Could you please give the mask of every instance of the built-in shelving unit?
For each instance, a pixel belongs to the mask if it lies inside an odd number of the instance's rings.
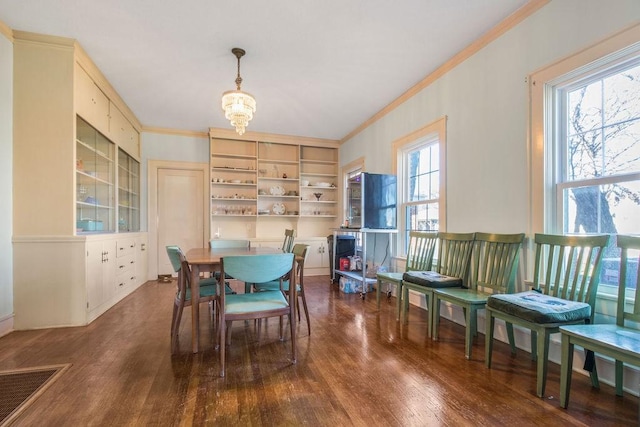
[[[294,228],[308,236],[325,236],[335,224],[339,210],[338,169],[338,145],[336,141],[322,141],[303,138],[296,140],[289,137],[256,134],[257,139],[237,139],[229,137],[228,132],[212,129],[210,133],[211,173],[211,198],[212,236],[257,238],[280,234],[283,228]]]

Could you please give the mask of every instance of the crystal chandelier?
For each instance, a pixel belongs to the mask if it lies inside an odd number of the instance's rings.
[[[224,92],[222,98],[222,108],[225,113],[225,118],[230,121],[231,125],[235,127],[238,134],[241,135],[245,132],[245,128],[253,118],[253,114],[256,110],[256,102],[253,96],[245,92],[241,91],[242,78],[240,76],[240,59],[246,52],[242,49],[238,48],[234,48],[230,51],[237,57],[237,77],[235,81],[238,90],[233,90]]]

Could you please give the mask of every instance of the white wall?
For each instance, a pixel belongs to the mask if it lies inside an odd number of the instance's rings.
[[[12,194],[13,124],[13,43],[0,33],[0,200],[4,200],[4,205],[0,212],[0,270],[3,274],[0,274],[0,337],[13,329],[13,264],[12,235]]]
[[[209,137],[201,137],[177,135],[143,132],[141,138],[141,230],[148,230],[148,171],[147,166],[149,160],[167,160],[179,162],[209,163]]]
[[[447,231],[530,232],[528,217],[531,208],[528,204],[528,87],[525,78],[534,71],[587,47],[640,20],[640,3],[636,0],[554,0],[425,89],[342,145],[339,162],[344,165],[361,156],[366,156],[367,171],[389,173],[392,167],[391,145],[393,141],[447,115]]]
[[[543,207],[529,204],[529,99],[527,77],[535,71],[586,48],[640,21],[640,0],[554,0],[420,92],[393,111],[344,143],[341,148],[340,161],[343,166],[361,156],[366,156],[365,163],[369,172],[389,173],[392,169],[392,142],[447,115],[447,232],[486,231],[500,233],[544,231],[531,229],[530,213]],[[611,363],[604,362],[598,369],[604,382],[611,383],[613,376]],[[445,308],[442,314],[462,324],[462,310]],[[625,383],[633,392],[638,393],[638,375],[627,375]],[[529,350],[528,335],[519,333],[518,345]],[[559,358],[559,346],[555,343],[551,346],[550,359],[557,362]],[[480,331],[484,330],[483,312],[477,325]],[[411,301],[424,307],[424,302],[413,297]],[[504,340],[504,330],[495,333]],[[576,360],[575,367],[583,366]]]

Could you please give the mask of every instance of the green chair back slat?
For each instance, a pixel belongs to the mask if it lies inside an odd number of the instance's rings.
[[[475,236],[475,233],[450,233],[440,232],[438,235],[439,244],[436,270],[438,273],[454,277],[458,277],[465,281],[467,273]]]
[[[291,252],[294,244],[295,234],[295,230],[293,229],[285,229],[285,235],[282,247],[282,251],[287,253]]]
[[[406,271],[422,271],[431,270],[433,263],[433,259],[437,242],[438,233],[434,232],[428,232],[410,231],[409,236],[409,244],[407,252]]]
[[[545,294],[573,301],[585,302],[592,306],[593,311],[599,278],[603,253],[609,239],[609,235],[587,236],[565,236],[541,234],[535,234],[536,260],[533,285],[536,290]]]
[[[520,250],[524,237],[524,233],[516,234],[498,234],[476,233],[472,255],[472,262],[468,287],[485,292],[497,293],[514,293],[515,281]]]
[[[617,310],[617,322],[618,326],[625,326],[626,321],[633,322],[640,322],[640,236],[635,236],[617,235],[617,244],[621,251],[621,256]],[[635,260],[636,268],[634,297],[632,306],[630,308],[625,297],[627,288],[631,284],[627,283],[628,275],[628,267],[632,260]],[[630,251],[634,251],[636,256],[630,255]],[[629,311],[626,310],[629,306]]]

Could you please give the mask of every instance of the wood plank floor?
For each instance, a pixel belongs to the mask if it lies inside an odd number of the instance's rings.
[[[363,302],[358,295],[344,295],[325,277],[307,278],[306,285],[312,321],[312,333],[309,337],[304,319],[298,326],[298,364],[289,364],[290,342],[277,340],[277,319],[264,322],[261,341],[256,343],[253,323],[234,322],[232,346],[228,349],[227,377],[219,378],[218,353],[214,350],[206,310],[202,310],[201,353],[190,354],[190,309],[185,310],[181,328],[180,354],[169,355],[169,332],[174,284],[149,282],[87,327],[15,332],[0,339],[0,370],[66,363],[74,365],[23,414],[15,425],[88,426],[188,425],[317,426],[362,426],[569,425],[617,426],[638,424],[638,400],[635,396],[616,397],[613,388],[604,384],[600,390],[592,389],[586,376],[575,374],[569,410],[559,408],[559,367],[551,363],[545,400],[535,397],[535,365],[523,351],[511,358],[506,344],[495,343],[493,370],[484,367],[484,335],[476,340],[471,361],[464,360],[464,328],[445,320],[441,322],[441,339],[436,343],[426,338],[426,311],[413,309],[408,327],[401,327],[395,320],[395,300],[385,301],[378,312],[373,293]]]

